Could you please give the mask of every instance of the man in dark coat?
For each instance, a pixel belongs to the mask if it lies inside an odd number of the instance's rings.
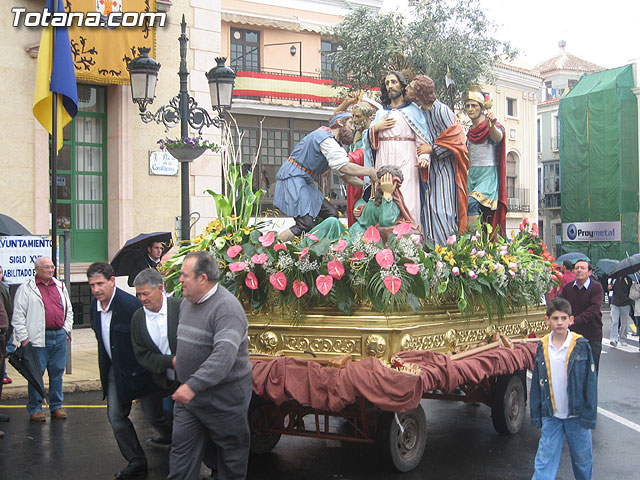
[[[138,362],[151,373],[156,384],[169,396],[179,385],[175,376],[174,362],[177,342],[177,330],[181,299],[173,297],[167,297],[164,291],[163,279],[160,273],[151,269],[147,269],[140,272],[134,280],[136,295],[144,307],[135,312],[132,318],[131,328],[133,349]]]
[[[110,264],[104,262],[92,263],[87,271],[88,282],[95,299],[90,307],[91,326],[96,335],[98,347],[100,376],[103,390],[103,398],[107,398],[107,408],[108,418],[121,452],[128,462],[128,466],[116,474],[117,479],[133,478],[145,474],[147,470],[146,457],[129,416],[133,399],[139,398],[146,418],[160,434],[164,438],[171,438],[171,420],[162,407],[162,395],[155,385],[150,372],[144,369],[136,360],[131,341],[131,318],[134,312],[141,307],[141,303],[133,296],[115,287],[115,278],[113,269]]]
[[[139,256],[134,261],[130,269],[130,273],[128,277],[128,284],[131,288],[135,285],[133,283],[138,273],[139,273],[143,270],[150,268],[155,269],[159,269],[163,251],[163,243],[160,241],[151,239],[144,252],[141,252]]]
[[[602,314],[601,309],[604,295],[602,287],[596,280],[592,279],[593,269],[588,260],[582,259],[575,263],[573,271],[575,278],[574,282],[566,284],[562,289],[559,296],[568,300],[571,305],[574,318],[574,322],[570,329],[586,338],[590,343],[597,375],[599,371],[599,362],[602,346]]]

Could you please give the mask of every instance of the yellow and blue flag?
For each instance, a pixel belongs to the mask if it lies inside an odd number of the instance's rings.
[[[49,133],[53,134],[53,122],[52,118],[53,106],[53,92],[57,93],[57,151],[61,150],[63,143],[63,127],[68,124],[77,113],[78,109],[78,99],[75,72],[68,31],[67,27],[57,27],[49,26],[43,28],[37,62],[37,74],[33,108],[34,115],[38,121]],[[55,11],[60,12],[64,11],[63,0],[48,0],[45,7],[52,13],[53,1],[57,3]]]

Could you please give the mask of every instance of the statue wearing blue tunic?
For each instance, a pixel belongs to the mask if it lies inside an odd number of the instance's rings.
[[[362,187],[362,181],[357,176],[369,176],[375,179],[375,169],[362,167],[350,162],[346,152],[338,142],[351,144],[353,136],[353,125],[350,114],[344,113],[338,115],[331,120],[329,127],[320,127],[303,138],[295,147],[290,156],[278,171],[273,204],[286,215],[294,218],[295,224],[290,228],[280,232],[279,237],[283,242],[308,232],[313,227],[315,218],[338,217],[338,211],[324,196],[314,183],[317,178],[330,169],[336,171],[344,181],[352,185]]]

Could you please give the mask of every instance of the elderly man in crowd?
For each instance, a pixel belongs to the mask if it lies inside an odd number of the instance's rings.
[[[167,394],[171,394],[178,387],[173,362],[175,356],[177,341],[177,326],[182,298],[167,297],[164,290],[162,275],[158,271],[151,269],[144,269],[136,277],[133,284],[136,289],[136,295],[143,307],[135,312],[132,317],[131,329],[133,349],[139,364],[152,373],[153,378],[159,388]],[[171,438],[165,439],[155,439],[155,443],[163,443],[170,444]]]
[[[66,367],[67,340],[71,335],[73,320],[73,311],[68,292],[63,283],[54,277],[55,268],[51,258],[42,256],[35,261],[35,278],[29,280],[18,288],[14,301],[12,323],[16,340],[23,346],[32,343],[39,361],[42,374],[47,370],[49,377],[49,406],[52,418],[66,419],[67,415],[63,408],[63,394],[62,377]],[[46,417],[42,411],[42,396],[29,384],[27,409],[32,421],[45,421]]]
[[[178,330],[178,341],[176,359],[176,371],[181,385],[172,396],[175,401],[173,431],[169,479],[191,480],[197,479],[207,442],[210,437],[217,449],[217,468],[219,478],[223,480],[240,480],[246,477],[250,440],[248,420],[248,409],[251,396],[251,368],[248,351],[248,322],[243,308],[237,298],[217,282],[219,274],[216,260],[206,252],[192,252],[185,257],[181,270],[182,293],[186,300],[182,302]]]

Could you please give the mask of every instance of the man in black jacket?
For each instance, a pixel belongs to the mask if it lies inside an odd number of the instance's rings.
[[[100,377],[102,382],[103,398],[107,398],[107,414],[120,450],[129,463],[127,467],[115,475],[117,479],[133,478],[145,474],[147,470],[146,457],[129,416],[133,399],[139,398],[146,418],[160,434],[164,438],[171,438],[171,420],[162,407],[162,395],[154,384],[151,374],[138,363],[134,355],[131,338],[131,317],[141,306],[140,302],[133,296],[115,287],[115,278],[113,269],[110,264],[104,262],[92,263],[87,271],[88,282],[95,299],[90,307],[91,326],[95,333],[98,345]]]

